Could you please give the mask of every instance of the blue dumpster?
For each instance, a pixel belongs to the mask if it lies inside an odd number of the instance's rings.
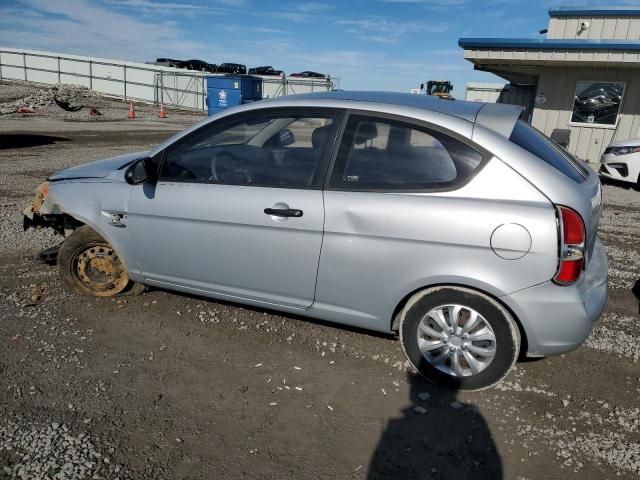
[[[262,99],[262,79],[258,77],[246,75],[239,75],[235,76],[215,76],[207,77],[207,97],[208,115],[212,115],[222,110],[245,103]]]

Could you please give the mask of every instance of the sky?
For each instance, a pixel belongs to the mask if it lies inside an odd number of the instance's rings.
[[[407,92],[430,79],[452,80],[457,95],[463,95],[465,83],[470,81],[501,82],[500,78],[487,73],[474,71],[471,63],[465,61],[457,42],[460,37],[540,37],[538,31],[547,27],[549,6],[579,6],[612,5],[603,1],[493,0],[354,0],[332,1],[245,0],[0,0],[0,46],[145,62],[160,57],[204,60],[212,63],[235,62],[250,66],[271,65],[288,73],[309,70],[321,72],[340,79],[339,88],[354,90],[385,90]],[[640,0],[613,0],[616,5],[639,5]]]

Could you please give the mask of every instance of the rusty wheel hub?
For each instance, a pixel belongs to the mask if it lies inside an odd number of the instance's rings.
[[[80,283],[86,288],[96,295],[101,296],[111,296],[123,291],[129,281],[127,273],[112,247],[105,243],[97,243],[86,247],[77,253],[75,260],[75,274]]]

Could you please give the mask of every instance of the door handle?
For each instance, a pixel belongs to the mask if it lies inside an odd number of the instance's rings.
[[[303,216],[303,211],[298,209],[285,209],[269,208],[265,208],[264,213],[268,215],[280,217],[294,217],[298,218]]]

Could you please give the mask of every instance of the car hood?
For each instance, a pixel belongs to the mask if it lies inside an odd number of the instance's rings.
[[[49,177],[48,181],[54,181],[71,179],[92,178],[104,178],[112,172],[128,165],[137,159],[142,158],[148,155],[149,151],[142,151],[99,160],[80,165],[56,172]]]
[[[637,139],[631,139],[621,140],[610,144],[609,147],[615,147],[636,146],[640,146],[640,138],[635,138]]]

